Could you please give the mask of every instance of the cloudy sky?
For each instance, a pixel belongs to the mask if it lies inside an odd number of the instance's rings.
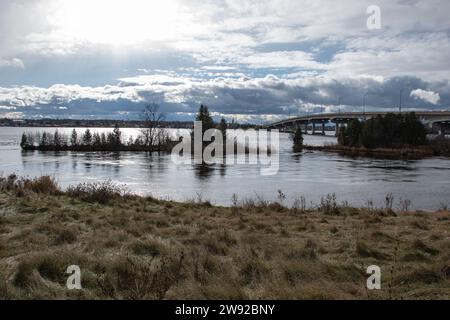
[[[403,92],[404,109],[450,109],[450,2],[446,0],[270,0],[167,0],[161,1],[139,0],[0,0],[0,117],[31,118],[47,117],[70,118],[113,118],[136,119],[145,104],[151,101],[160,104],[168,119],[190,120],[200,103],[207,104],[216,116],[256,122],[273,120],[309,112],[361,111],[363,98],[366,93],[367,110],[398,109],[401,88]],[[380,8],[381,29],[368,28],[367,22],[376,22],[376,12],[367,9],[374,5]]]

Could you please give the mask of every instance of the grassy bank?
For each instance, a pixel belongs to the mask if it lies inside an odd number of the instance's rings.
[[[236,199],[231,208],[215,207],[207,203],[178,203],[128,195],[121,188],[109,183],[74,187],[65,192],[59,190],[52,179],[20,180],[13,177],[0,180],[0,299],[54,299],[342,299],[450,299],[450,213],[444,210],[436,213],[414,212],[394,212],[390,209],[359,209],[337,205],[332,197],[326,198],[318,208],[306,209],[302,200],[292,208],[285,208],[279,203]],[[382,291],[366,291],[366,267],[376,264],[382,268]],[[82,272],[82,291],[70,291],[66,289],[66,268],[70,265],[79,265]]]

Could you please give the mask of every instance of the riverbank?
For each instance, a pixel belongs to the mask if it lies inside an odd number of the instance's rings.
[[[314,151],[333,152],[341,155],[353,157],[361,156],[379,158],[396,159],[417,160],[432,157],[450,157],[450,142],[449,138],[444,140],[439,140],[433,141],[426,145],[420,146],[408,146],[392,148],[377,148],[371,149],[363,147],[351,147],[338,144],[332,144],[321,146],[315,146],[305,145],[302,149],[309,151]]]
[[[285,208],[281,204],[258,201],[236,202],[232,208],[215,207],[207,203],[178,203],[128,195],[121,188],[110,183],[74,187],[65,192],[60,191],[51,178],[44,178],[33,180],[2,179],[0,185],[0,299],[302,299],[450,299],[450,214],[447,210],[433,213],[419,212],[394,213],[391,209],[360,209],[338,206],[328,197],[319,208],[306,209],[301,202],[293,208]],[[382,291],[366,291],[366,267],[376,264],[382,268]],[[66,290],[66,270],[69,265],[78,265],[81,269],[83,290]]]

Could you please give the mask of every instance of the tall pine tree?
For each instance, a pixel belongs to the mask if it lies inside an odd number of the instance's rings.
[[[215,125],[213,120],[209,112],[208,107],[202,104],[197,115],[196,120],[202,122],[202,134],[204,134],[207,130],[215,128]]]

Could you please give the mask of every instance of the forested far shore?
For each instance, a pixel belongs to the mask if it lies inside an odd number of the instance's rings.
[[[93,120],[81,119],[77,120],[73,119],[16,119],[2,118],[0,121],[0,127],[33,127],[37,128],[41,127],[56,128],[113,128],[118,125],[121,128],[145,128],[146,124],[146,120]],[[161,121],[159,124],[161,128],[182,129],[193,129],[193,121]],[[229,129],[245,129],[259,127],[253,124],[239,123],[233,120],[231,120],[228,124]]]

